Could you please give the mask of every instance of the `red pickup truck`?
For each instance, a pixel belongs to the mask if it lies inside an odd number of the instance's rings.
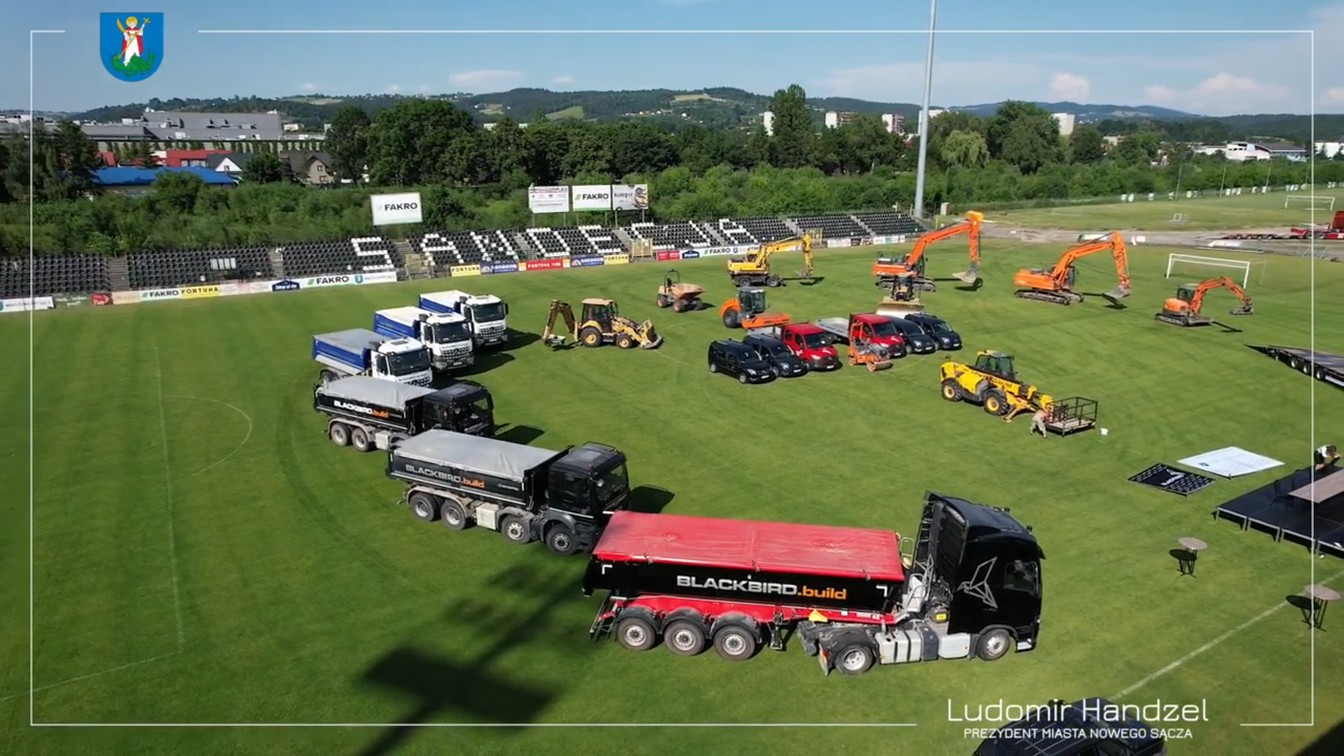
[[[882,347],[890,358],[904,357],[908,352],[907,340],[899,329],[886,317],[867,313],[854,313],[847,318],[825,318],[816,320],[813,324],[830,334],[833,340],[848,344],[853,336],[870,345]]]
[[[834,338],[819,326],[807,323],[794,323],[751,331],[767,333],[781,340],[793,353],[804,361],[810,370],[830,371],[841,368],[841,362],[838,352],[832,344]]]

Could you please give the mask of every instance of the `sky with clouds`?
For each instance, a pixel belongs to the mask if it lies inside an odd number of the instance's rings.
[[[13,74],[29,69],[29,29],[65,30],[63,34],[33,36],[33,98],[36,109],[71,110],[158,98],[248,95],[485,92],[521,87],[598,90],[732,86],[764,93],[798,82],[812,95],[919,103],[922,94],[928,18],[927,4],[848,0],[823,4],[788,0],[585,0],[581,4],[526,0],[468,3],[457,0],[406,0],[382,4],[346,0],[203,3],[166,11],[164,64],[152,78],[136,84],[117,82],[101,68],[98,46],[99,12],[135,10],[94,0],[65,0],[14,6],[0,38],[0,66]],[[1344,0],[1267,7],[1257,0],[1134,0],[1123,6],[1045,0],[1008,4],[982,0],[942,0],[939,9],[933,100],[942,107],[1010,99],[1158,105],[1208,115],[1273,112],[1344,112],[1344,48],[1329,40],[1344,24]],[[429,30],[711,30],[713,34],[439,34]],[[25,76],[0,77],[0,108],[26,108],[29,92]],[[409,34],[273,34],[261,30],[413,31]],[[1149,26],[1206,32],[1124,33]],[[1312,76],[1312,37],[1304,30],[1315,30],[1315,80]],[[799,34],[748,33],[763,30],[800,30]],[[1040,33],[1092,28],[1102,33]],[[238,30],[243,33],[211,34],[201,30]]]

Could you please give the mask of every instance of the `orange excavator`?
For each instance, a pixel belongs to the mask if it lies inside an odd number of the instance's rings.
[[[1155,315],[1156,320],[1183,327],[1206,326],[1213,322],[1212,318],[1202,316],[1201,311],[1204,298],[1209,291],[1225,287],[1240,299],[1241,306],[1230,311],[1230,315],[1251,315],[1254,311],[1252,300],[1238,284],[1226,277],[1220,277],[1207,280],[1198,284],[1187,284],[1179,287],[1174,297],[1165,300],[1163,310]]]
[[[1109,251],[1114,259],[1119,280],[1118,288],[1102,295],[1114,304],[1130,295],[1130,277],[1128,271],[1126,246],[1122,235],[1118,232],[1112,232],[1105,237],[1069,248],[1052,267],[1047,269],[1023,269],[1018,271],[1014,279],[1014,286],[1018,288],[1016,297],[1065,305],[1083,302],[1084,296],[1075,290],[1076,274],[1075,264],[1079,259],[1096,253]]]
[[[791,322],[790,315],[767,312],[767,308],[764,289],[757,287],[743,287],[738,289],[736,297],[725,302],[720,309],[721,319],[725,327],[732,328],[754,329],[785,325]]]
[[[976,211],[967,211],[965,220],[925,234],[917,241],[913,250],[902,259],[880,258],[872,266],[872,275],[877,278],[876,286],[890,286],[896,279],[912,276],[915,289],[921,291],[936,291],[936,285],[933,280],[925,276],[925,255],[929,246],[943,240],[964,234],[968,236],[970,265],[966,271],[955,274],[956,278],[967,284],[973,284],[980,278],[978,273],[980,260],[979,252],[981,228],[983,213]]]

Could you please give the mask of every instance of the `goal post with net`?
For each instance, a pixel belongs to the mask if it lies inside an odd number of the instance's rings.
[[[1248,288],[1253,269],[1258,268],[1257,283],[1263,284],[1266,263],[1262,261],[1250,261],[1228,258],[1172,253],[1169,254],[1165,277],[1169,279],[1175,274],[1191,277],[1198,276],[1208,278],[1221,274],[1239,281],[1243,289]],[[1226,272],[1218,272],[1210,269],[1225,269]],[[1205,269],[1200,274],[1193,273],[1201,268]]]
[[[1308,209],[1318,209],[1333,212],[1336,198],[1330,195],[1322,195],[1303,193],[1286,193],[1285,198],[1284,208],[1288,209],[1294,206],[1304,207]]]

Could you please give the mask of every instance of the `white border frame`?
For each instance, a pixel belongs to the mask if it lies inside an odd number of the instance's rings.
[[[390,30],[346,29],[197,29],[198,34],[225,35],[515,35],[647,35],[670,36],[769,35],[933,35],[1063,35],[1204,35],[1208,36],[1305,34],[1309,39],[1311,64],[1309,114],[1311,144],[1315,144],[1316,86],[1314,29],[1217,29],[1195,30],[1163,29],[963,29],[840,29],[824,30],[784,29],[727,30],[717,29],[579,29],[544,30],[534,29],[400,29]],[[792,727],[917,727],[915,723],[402,723],[42,723],[35,720],[35,681],[34,594],[35,491],[34,388],[34,311],[29,314],[29,630],[29,726],[64,728],[180,727],[187,728],[492,728],[602,727],[623,728],[654,727],[726,727],[749,728]],[[30,298],[35,292],[35,242],[33,176],[35,125],[34,59],[37,35],[63,34],[66,30],[30,29],[29,34],[29,188]],[[1280,604],[1136,683],[1115,697],[1121,699],[1284,606]],[[1314,727],[1316,723],[1315,631],[1309,633],[1310,649],[1309,722],[1239,723],[1245,727]],[[1315,238],[1309,239],[1310,327],[1310,349],[1315,352],[1315,275],[1316,267]],[[1316,450],[1315,380],[1308,382],[1310,412],[1309,452]],[[1310,584],[1316,584],[1316,551],[1310,550]],[[1315,151],[1311,152],[1308,183],[1315,187]],[[1311,506],[1313,521],[1310,537],[1315,541],[1315,504]],[[1314,226],[1316,208],[1314,202],[1309,212]]]

